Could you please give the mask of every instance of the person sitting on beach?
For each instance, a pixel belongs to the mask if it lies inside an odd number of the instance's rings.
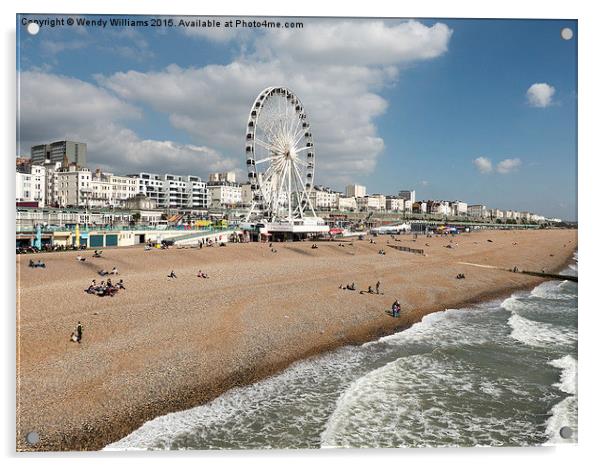
[[[394,303],[392,305],[391,310],[393,317],[399,317],[400,309],[400,304],[398,300],[396,299]]]
[[[40,260],[39,259],[35,265],[37,267],[45,268],[45,263],[44,263]]]
[[[317,249],[319,247],[315,244],[316,243],[312,244],[311,248],[313,249]]]
[[[516,266],[514,266],[513,271],[515,273],[519,272],[518,271],[518,267]]]
[[[29,261],[29,267],[33,268],[37,267],[36,266],[33,260],[31,258]]]
[[[97,273],[101,276],[104,276],[109,274],[110,273],[103,269],[102,269]]]
[[[100,258],[102,254],[102,251],[95,250],[94,253],[93,257],[98,258]]]
[[[85,291],[86,292],[90,294],[96,293],[95,292],[97,287],[96,280],[92,280],[92,282],[89,286]]]
[[[353,282],[352,281],[351,285],[347,284],[346,289],[348,290],[355,291],[356,287],[355,289],[355,283]]]
[[[116,267],[113,267],[110,273],[112,275],[117,275],[118,273],[118,271]]]
[[[144,250],[147,251],[152,249],[150,245],[149,247],[148,243],[146,246],[145,244]]]
[[[197,274],[197,277],[200,278],[208,278],[208,275],[200,270],[199,270]]]
[[[465,277],[466,276],[462,273],[460,273],[455,277],[458,279],[464,279]]]
[[[169,273],[168,278],[177,278],[177,277],[174,271],[172,270],[170,274]]]
[[[123,279],[120,279],[118,283],[115,285],[118,289],[122,289],[125,290],[125,285],[124,287]]]
[[[77,258],[77,260],[82,262],[86,260],[85,258],[84,258],[80,255],[78,255]]]

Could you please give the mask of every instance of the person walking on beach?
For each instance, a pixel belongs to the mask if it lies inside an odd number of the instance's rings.
[[[77,343],[81,343],[82,338],[83,334],[83,327],[80,321],[78,321],[78,323],[75,334],[76,338]]]
[[[380,281],[377,281],[375,288],[376,288],[376,294],[380,294]]]

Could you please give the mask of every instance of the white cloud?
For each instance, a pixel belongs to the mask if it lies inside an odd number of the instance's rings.
[[[489,173],[493,171],[493,166],[491,160],[485,157],[481,156],[473,160],[473,163],[481,173]]]
[[[255,42],[240,42],[240,57],[228,64],[185,69],[173,64],[158,71],[130,71],[96,77],[98,86],[67,78],[46,76],[65,85],[65,91],[56,95],[52,86],[44,95],[43,86],[30,82],[29,86],[38,89],[22,117],[25,140],[38,142],[73,135],[90,142],[89,158],[116,171],[149,165],[146,170],[166,171],[171,163],[178,163],[172,155],[191,165],[189,172],[202,167],[201,176],[213,167],[243,167],[243,141],[248,111],[255,97],[263,88],[274,85],[283,85],[292,89],[303,102],[310,120],[316,146],[317,181],[340,185],[373,171],[385,143],[378,134],[375,119],[386,111],[388,104],[378,93],[396,81],[401,66],[437,57],[446,52],[452,32],[446,25],[439,23],[429,27],[415,21],[398,22],[377,20],[341,21],[312,20],[301,30],[270,30],[254,35]],[[141,115],[134,105],[140,105],[168,115],[171,125],[189,136],[192,144],[184,145],[169,141],[146,141],[127,129],[126,119]],[[117,137],[125,138],[124,152],[117,155],[109,151]],[[57,117],[44,109],[39,116],[33,111],[38,101],[55,109]],[[233,37],[211,33],[211,40],[225,42]],[[72,87],[82,90],[73,95],[68,91]],[[166,161],[161,169],[161,156]]]
[[[506,174],[516,170],[522,165],[522,161],[518,158],[514,158],[512,159],[505,159],[499,162],[496,167],[497,172],[501,174]]]
[[[316,21],[307,24],[303,30],[269,30],[259,36],[255,44],[255,52],[225,65],[210,65],[200,68],[182,68],[173,64],[160,71],[143,73],[132,71],[97,77],[98,82],[124,99],[149,105],[155,110],[168,113],[171,125],[187,132],[196,143],[216,147],[232,156],[242,165],[243,136],[250,106],[256,96],[263,88],[274,85],[284,85],[292,89],[303,102],[311,122],[316,146],[317,181],[328,179],[329,184],[349,182],[358,175],[372,172],[385,143],[378,135],[375,119],[386,111],[388,103],[377,93],[397,78],[399,65],[438,56],[446,51],[451,31],[446,25],[438,24],[428,27],[414,21],[387,25],[383,21],[335,22]]]
[[[88,165],[119,173],[133,173],[141,171],[171,172],[175,174],[205,174],[210,171],[231,169],[235,167],[234,161],[225,158],[215,149],[193,144],[181,144],[167,140],[142,139],[124,125],[128,122],[142,117],[140,111],[135,107],[119,99],[106,90],[85,82],[72,78],[36,72],[23,72],[20,77],[21,99],[19,107],[20,153],[27,154],[31,145],[63,138],[88,142]]]
[[[258,40],[257,48],[260,55],[273,56],[297,62],[316,64],[322,63],[331,64],[380,66],[404,63],[435,58],[446,52],[453,31],[446,25],[438,22],[430,27],[416,21],[409,21],[398,23],[379,21],[342,21],[318,20],[309,23],[302,29],[286,29],[270,30]]]
[[[545,108],[552,104],[552,99],[555,93],[555,88],[547,83],[533,83],[529,88],[526,93],[527,98],[530,105],[534,107]]]

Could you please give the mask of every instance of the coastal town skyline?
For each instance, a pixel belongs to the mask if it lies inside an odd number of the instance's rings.
[[[117,173],[155,172],[206,176],[210,172],[235,170],[240,177],[245,166],[242,151],[245,120],[250,102],[266,79],[291,82],[303,100],[311,117],[318,158],[316,183],[342,191],[348,183],[367,185],[370,192],[395,193],[400,189],[416,189],[429,199],[464,199],[502,208],[539,212],[546,216],[576,220],[576,86],[574,78],[576,37],[570,42],[560,37],[560,28],[568,25],[576,32],[575,21],[536,21],[528,27],[520,21],[398,20],[356,20],[349,22],[303,19],[304,28],[289,31],[204,29],[198,28],[173,31],[128,29],[42,28],[40,35],[28,38],[20,28],[22,51],[19,66],[21,88],[18,155],[27,155],[30,146],[60,138],[88,141],[92,157],[90,167]],[[362,45],[351,40],[354,26],[367,38]],[[98,60],[84,63],[80,57],[93,51]],[[319,41],[335,35],[341,40]],[[507,38],[495,33],[503,27]],[[106,49],[113,42],[115,52]]]

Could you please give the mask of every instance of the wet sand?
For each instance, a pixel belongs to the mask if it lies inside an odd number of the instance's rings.
[[[229,244],[225,247],[144,251],[141,247],[104,250],[103,257],[96,260],[88,250],[85,263],[76,261],[77,252],[17,256],[17,450],[95,450],[117,440],[156,416],[202,404],[233,387],[248,384],[281,370],[296,360],[346,344],[356,344],[409,327],[430,312],[467,305],[541,283],[542,278],[464,265],[459,262],[550,272],[563,268],[577,247],[577,230],[479,231],[451,239],[399,236],[399,241],[381,235],[373,245],[368,241],[320,242],[315,250],[310,243],[274,243],[276,254],[265,244]],[[113,297],[100,298],[83,292],[101,267],[108,270],[116,265],[127,288]],[[82,344],[70,342],[69,336],[80,320],[84,328]],[[425,249],[426,256],[393,250],[387,244]],[[394,319],[385,312],[397,298],[402,306],[401,318]],[[33,448],[23,440],[29,431],[39,432],[40,442]],[[30,258],[44,260],[47,269],[31,269],[26,265]],[[381,281],[381,296],[358,293]],[[338,285],[355,283],[358,291],[339,290]],[[209,274],[209,280],[195,277],[199,269]],[[466,280],[455,279],[457,273],[465,273]],[[174,269],[178,279],[166,277]],[[384,247],[386,255],[377,254]]]

